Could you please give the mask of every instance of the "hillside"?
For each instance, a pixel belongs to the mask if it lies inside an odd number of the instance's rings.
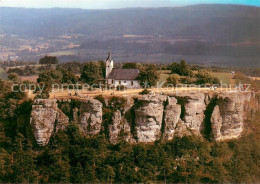
[[[128,60],[128,58],[134,58],[135,60],[157,62],[164,62],[170,58],[188,58],[190,62],[212,64],[219,64],[249,66],[257,66],[259,60],[260,36],[259,17],[260,19],[260,8],[256,7],[231,5],[198,5],[193,6],[170,8],[132,8],[126,9],[104,10],[62,9],[58,8],[50,9],[1,8],[0,9],[0,20],[1,48],[15,48],[19,51],[14,53],[23,58],[28,55],[37,56],[59,51],[67,51],[60,54],[61,58],[65,60],[68,55],[67,59],[85,60],[91,60],[103,57],[106,50],[111,46],[119,60]],[[37,53],[25,52],[23,48],[39,48],[43,49]],[[160,58],[154,59],[156,54],[160,54]],[[201,56],[195,59],[190,56]]]

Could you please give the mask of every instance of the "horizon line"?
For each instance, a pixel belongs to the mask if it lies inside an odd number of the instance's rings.
[[[213,5],[230,6],[236,6],[253,7],[260,8],[260,4],[259,6],[257,5],[241,4],[237,4],[227,3],[229,4],[221,3],[204,3],[200,4],[192,4],[186,5],[168,6],[163,6],[153,7],[155,6],[147,7],[130,7],[112,8],[87,8],[65,7],[24,7],[6,6],[1,6],[0,4],[0,8],[13,8],[30,9],[72,9],[89,10],[112,10],[129,9],[150,9],[167,8],[176,8],[187,7],[194,6],[209,5]]]

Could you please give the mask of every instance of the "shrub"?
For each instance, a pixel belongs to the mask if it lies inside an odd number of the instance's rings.
[[[116,88],[117,91],[123,91],[127,89],[127,87],[123,85],[118,85]]]
[[[179,85],[180,79],[180,78],[178,74],[174,74],[170,75],[167,79],[167,84],[170,84],[176,86],[178,83]]]
[[[141,95],[149,94],[151,91],[147,89],[145,89],[140,92],[138,93]]]

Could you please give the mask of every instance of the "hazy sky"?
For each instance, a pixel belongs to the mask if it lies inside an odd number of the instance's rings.
[[[260,7],[260,0],[0,0],[0,7],[18,7],[49,8],[53,7],[72,8],[96,9],[105,9],[116,8],[137,7],[160,7],[179,6],[195,4],[217,3],[226,4],[236,4],[251,5]]]

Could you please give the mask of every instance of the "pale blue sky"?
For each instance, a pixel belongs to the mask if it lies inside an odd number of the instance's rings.
[[[0,7],[17,7],[40,8],[50,8],[55,7],[68,8],[72,8],[95,9],[104,9],[117,8],[138,7],[167,7],[199,4],[217,3],[222,4],[239,4],[256,6],[260,7],[260,0],[0,0]]]

